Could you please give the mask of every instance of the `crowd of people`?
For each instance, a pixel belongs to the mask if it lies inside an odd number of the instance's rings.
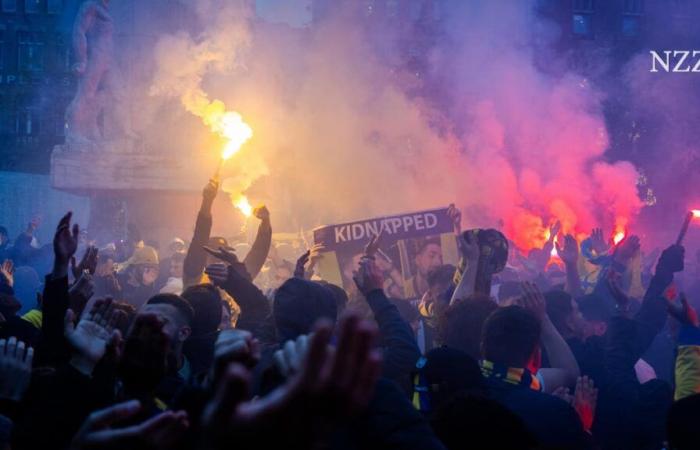
[[[559,223],[552,225],[545,247],[523,254],[497,230],[462,230],[460,210],[449,207],[460,260],[456,266],[444,264],[438,252],[421,263],[425,273],[412,283],[386,283],[393,276],[382,266],[382,235],[372,237],[353,269],[354,288],[343,288],[322,279],[314,269],[324,252],[316,246],[300,254],[295,264],[284,257],[273,241],[270,213],[264,206],[254,210],[259,227],[251,246],[212,236],[212,206],[220,188],[217,179],[206,185],[190,243],[176,237],[162,252],[134,231],[123,242],[94,243],[67,214],[58,223],[52,245],[39,246],[33,236],[36,222],[12,242],[0,226],[0,361],[0,449],[237,449],[241,448],[358,449],[699,449],[700,440],[700,324],[692,299],[696,287],[693,275],[684,273],[686,252],[680,244],[642,253],[640,238],[631,234],[615,245],[597,228],[588,237],[564,234]]]

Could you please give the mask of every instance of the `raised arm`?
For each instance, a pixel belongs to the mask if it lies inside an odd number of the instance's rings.
[[[579,366],[569,346],[556,329],[547,314],[544,297],[535,284],[528,283],[522,283],[523,294],[521,301],[523,307],[533,312],[540,320],[542,329],[541,340],[542,346],[546,352],[550,362],[551,368],[542,368],[539,372],[544,380],[545,391],[550,393],[562,386],[574,386],[580,374]]]
[[[96,6],[91,2],[87,2],[82,5],[79,11],[73,28],[72,35],[73,50],[76,61],[73,69],[79,74],[83,74],[86,68],[88,55],[87,52],[87,39],[86,34],[93,24],[97,10]]]
[[[478,242],[476,236],[470,233],[457,235],[458,248],[461,254],[461,259],[460,266],[465,267],[464,273],[459,273],[459,268],[456,276],[459,280],[450,301],[450,306],[460,300],[467,298],[474,293],[476,285],[476,279],[478,271],[478,265],[480,253]]]
[[[255,279],[261,270],[267,258],[271,246],[272,234],[272,230],[269,210],[264,206],[254,209],[254,216],[261,220],[256,237],[251,249],[245,258],[243,262],[251,279]]]
[[[64,317],[70,304],[68,276],[69,264],[77,249],[79,232],[79,227],[76,223],[71,227],[72,212],[69,212],[62,218],[57,227],[53,242],[54,254],[54,263],[52,273],[46,277],[42,304],[43,316],[40,341],[37,347],[37,363],[55,366],[68,360],[70,356],[70,349],[63,333]]]
[[[415,370],[415,366],[421,355],[411,328],[402,318],[397,307],[388,300],[383,290],[383,277],[381,272],[370,258],[363,258],[354,278],[359,290],[365,297],[373,313],[379,327],[383,350],[384,363],[383,374],[386,378],[399,382],[407,381],[411,372]]]
[[[204,246],[207,245],[210,235],[213,221],[211,210],[219,188],[219,182],[215,179],[211,179],[203,190],[201,206],[196,221],[193,237],[184,261],[183,270],[183,279],[185,288],[191,286],[200,282],[202,274],[206,264],[207,255]]]
[[[558,243],[560,242],[555,243],[557,252],[564,263],[566,268],[566,290],[574,299],[582,295],[581,282],[578,270],[579,250],[578,243],[572,235],[565,235],[563,246]]]

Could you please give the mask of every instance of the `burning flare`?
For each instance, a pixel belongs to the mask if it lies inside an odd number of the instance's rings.
[[[241,194],[233,200],[233,203],[236,208],[239,209],[242,214],[247,218],[251,216],[253,211],[253,208],[250,203],[248,199],[245,195]]]
[[[253,135],[253,131],[249,125],[245,122],[240,114],[234,111],[226,111],[223,102],[218,101],[214,101],[205,109],[202,118],[205,124],[215,133],[224,138],[228,141],[222,153],[221,158],[227,160],[237,153],[240,149]]]
[[[694,218],[700,218],[700,210],[696,210],[698,209],[690,211],[692,212]]]
[[[625,237],[626,236],[624,231],[617,231],[613,237],[613,241],[615,245],[619,244]]]

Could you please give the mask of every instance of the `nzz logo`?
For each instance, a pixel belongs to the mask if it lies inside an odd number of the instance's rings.
[[[669,73],[700,73],[700,50],[667,50],[662,52],[663,56],[652,50],[650,52],[652,59],[652,67],[650,72],[657,72],[661,71]]]

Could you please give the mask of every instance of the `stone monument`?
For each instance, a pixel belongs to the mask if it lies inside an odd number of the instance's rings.
[[[88,230],[107,230],[107,234],[117,236],[126,234],[127,222],[133,222],[142,228],[156,226],[159,214],[170,214],[157,208],[171,203],[189,204],[194,192],[198,192],[211,174],[197,172],[197,165],[192,163],[193,155],[175,155],[165,148],[148,148],[142,139],[127,130],[124,124],[105,124],[118,115],[108,113],[117,107],[115,100],[120,98],[118,84],[113,82],[119,66],[116,62],[114,37],[115,25],[110,12],[110,0],[87,0],[81,7],[75,19],[73,30],[73,50],[76,60],[73,68],[78,80],[75,96],[67,109],[65,118],[66,134],[65,144],[54,147],[51,158],[51,187],[91,198],[91,215]],[[107,127],[119,132],[105,133]]]

